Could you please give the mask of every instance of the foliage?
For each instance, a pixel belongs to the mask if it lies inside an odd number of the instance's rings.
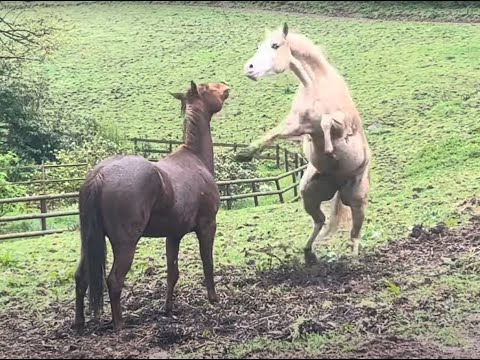
[[[217,181],[227,180],[246,179],[261,177],[259,176],[256,162],[242,163],[235,161],[235,152],[217,152],[215,154],[215,176]],[[231,194],[239,194],[247,192],[251,192],[251,184],[236,184],[230,186]],[[226,195],[225,189],[221,189],[225,195]]]
[[[26,195],[26,189],[24,186],[14,185],[9,184],[10,181],[8,172],[6,170],[2,170],[2,168],[12,167],[19,165],[19,158],[14,153],[10,152],[5,154],[0,154],[0,199],[19,197]],[[0,217],[8,213],[19,211],[21,208],[25,208],[23,204],[7,204],[3,205],[0,205]]]
[[[0,125],[7,130],[7,135],[3,145],[8,149],[12,150],[23,160],[39,163],[44,160],[51,160],[55,151],[63,147],[65,142],[74,137],[74,132],[69,132],[71,120],[60,109],[51,98],[49,92],[48,82],[42,75],[37,63],[43,61],[60,43],[60,37],[56,35],[62,30],[55,26],[60,23],[52,16],[35,16],[35,10],[27,15],[12,9],[2,12],[0,7],[0,110]]]
[[[8,134],[6,140],[6,144],[8,148],[12,149],[24,159],[34,161],[39,164],[42,160],[53,159],[53,152],[61,146],[62,138],[59,130],[60,120],[57,116],[44,112],[43,107],[45,104],[44,92],[45,94],[45,83],[37,83],[17,81],[13,82],[1,81],[0,86],[0,107],[3,111],[0,114],[0,122],[7,126],[8,130]]]
[[[114,125],[105,126],[92,121],[92,131],[84,137],[80,144],[75,144],[70,148],[65,148],[60,150],[55,153],[55,160],[45,162],[46,167],[45,176],[46,180],[55,180],[54,182],[42,183],[37,183],[32,186],[31,192],[36,193],[48,193],[55,194],[71,192],[75,192],[79,190],[80,185],[85,177],[88,170],[102,160],[112,155],[130,153],[132,150],[124,138],[116,131]],[[59,208],[77,203],[75,198],[74,199],[59,200],[49,203],[49,208]],[[42,180],[43,176],[40,172],[36,172],[32,180]],[[47,165],[72,165],[77,164],[79,166],[51,167]]]
[[[12,7],[0,13],[0,42],[2,46],[0,48],[0,60],[9,62],[14,61],[18,64],[24,61],[41,61],[51,54],[58,45],[58,30],[65,30],[65,28],[61,28],[60,23],[54,16],[49,16],[48,18],[32,16],[32,13],[26,15]]]
[[[371,194],[364,231],[367,241],[374,243],[406,233],[413,223],[432,225],[440,221],[458,222],[464,217],[458,213],[457,204],[476,193],[480,164],[477,160],[479,126],[475,120],[480,104],[478,89],[478,59],[480,55],[480,29],[476,26],[461,24],[447,24],[359,21],[309,17],[289,14],[288,21],[292,29],[297,29],[325,48],[332,62],[346,78],[361,115],[373,154]],[[224,80],[232,84],[232,94],[223,110],[212,119],[213,141],[245,143],[257,137],[286,117],[298,83],[289,73],[259,82],[247,80],[239,70],[263,36],[263,28],[276,28],[285,19],[276,14],[158,5],[116,3],[112,5],[103,4],[36,8],[36,14],[45,15],[53,13],[72,22],[76,28],[66,35],[65,43],[43,67],[49,80],[52,99],[70,115],[72,128],[82,119],[98,119],[117,126],[119,131],[129,136],[180,139],[182,130],[178,102],[167,92],[184,90],[191,79],[206,81]],[[201,37],[196,31],[185,31],[191,26],[202,29]],[[230,31],[231,27],[243,30],[239,32]],[[265,175],[261,166],[259,174]]]

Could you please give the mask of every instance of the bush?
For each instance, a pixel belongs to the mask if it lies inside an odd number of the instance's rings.
[[[59,165],[86,164],[73,167],[46,167],[46,179],[51,180],[59,180],[66,179],[66,181],[51,182],[46,184],[45,190],[42,183],[34,184],[31,189],[33,193],[45,193],[55,194],[73,192],[77,192],[86,175],[88,170],[95,166],[100,161],[113,155],[124,154],[131,151],[127,143],[112,126],[106,126],[95,123],[94,130],[84,139],[82,144],[78,145],[74,144],[68,149],[64,149],[60,150],[55,153],[55,161],[51,161],[45,162],[45,165]],[[49,204],[49,208],[57,208],[70,205],[76,203],[76,199],[69,199],[65,200],[57,200]],[[42,174],[37,172],[33,180],[42,180]]]
[[[215,152],[215,179],[218,181],[242,179],[257,178],[259,177],[256,161],[248,162],[237,162],[235,159],[235,152]],[[250,183],[245,184],[231,185],[230,190],[231,194],[239,194],[253,191]],[[226,195],[226,189],[220,188],[222,194]]]
[[[0,170],[0,198],[4,199],[9,198],[25,196],[27,192],[25,187],[20,185],[10,184],[11,180],[10,181],[8,171],[4,170]],[[0,168],[13,167],[19,165],[19,158],[13,153],[10,152],[6,154],[0,154]],[[0,205],[0,217],[8,213],[17,212],[25,208],[25,204],[8,204],[4,205]]]

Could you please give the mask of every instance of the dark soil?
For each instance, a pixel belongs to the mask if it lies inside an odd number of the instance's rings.
[[[231,348],[259,337],[270,340],[282,340],[287,342],[310,333],[323,333],[340,330],[348,323],[363,340],[350,354],[342,351],[342,345],[328,347],[317,358],[453,358],[476,358],[480,348],[474,335],[468,345],[461,348],[450,348],[426,339],[404,338],[395,333],[393,325],[401,319],[406,319],[418,309],[425,309],[440,323],[448,310],[449,293],[438,295],[435,301],[422,303],[414,302],[398,293],[391,303],[361,301],[387,289],[411,288],[451,272],[468,271],[456,263],[458,258],[467,253],[477,253],[480,248],[480,220],[474,218],[468,226],[452,231],[441,225],[429,230],[416,226],[408,238],[390,243],[373,253],[362,256],[358,265],[354,265],[349,259],[324,262],[307,269],[290,263],[266,272],[223,268],[217,270],[217,289],[222,302],[211,307],[206,300],[206,291],[201,283],[193,281],[177,287],[174,316],[166,317],[163,313],[163,295],[165,291],[165,280],[152,269],[146,272],[143,281],[127,288],[123,297],[127,328],[118,334],[114,334],[110,324],[87,323],[86,332],[80,336],[70,329],[74,312],[74,303],[56,304],[44,313],[26,316],[14,311],[0,317],[0,358],[165,358],[175,356],[174,352],[185,353],[195,352],[210,357],[232,357]],[[250,358],[309,358],[313,356],[300,349],[288,353],[257,351],[247,353]],[[107,311],[102,318],[109,321],[111,315]]]

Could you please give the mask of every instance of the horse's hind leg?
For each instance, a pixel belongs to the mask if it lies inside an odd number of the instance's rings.
[[[362,202],[362,204],[352,207],[352,228],[351,232],[352,252],[353,257],[357,258],[359,254],[359,248],[361,240],[361,236],[360,235],[364,220],[366,204]]]
[[[112,268],[107,280],[111,305],[114,330],[118,331],[122,329],[124,325],[122,314],[120,299],[126,276],[130,269],[134,258],[135,250],[139,237],[116,241],[111,241],[114,256],[114,260]]]
[[[197,236],[199,241],[200,251],[203,266],[208,299],[210,302],[212,304],[218,301],[218,297],[215,290],[214,279],[213,252],[213,248],[214,240],[216,232],[216,221],[211,221],[201,225],[196,231]]]
[[[86,257],[82,254],[80,262],[75,274],[76,288],[76,304],[75,321],[74,326],[77,331],[82,331],[84,327],[85,323],[84,306],[84,300],[88,286],[88,276],[86,266]]]
[[[344,204],[351,207],[352,215],[351,243],[352,249],[352,257],[357,258],[359,254],[359,250],[361,239],[361,232],[365,216],[366,207],[367,207],[369,187],[368,168],[366,168],[363,174],[355,178],[340,190],[341,199]]]
[[[179,247],[180,243],[180,239],[172,237],[168,237],[166,243],[167,269],[167,292],[165,304],[165,311],[168,315],[172,312],[173,306],[173,292],[179,277],[178,260]]]
[[[317,261],[312,249],[313,244],[318,236],[325,222],[325,216],[321,209],[320,205],[324,201],[330,200],[334,195],[336,191],[335,187],[331,183],[328,179],[317,172],[313,166],[309,165],[301,181],[300,188],[304,209],[312,217],[313,223],[313,231],[307,242],[304,249],[305,259],[306,263],[313,263]]]

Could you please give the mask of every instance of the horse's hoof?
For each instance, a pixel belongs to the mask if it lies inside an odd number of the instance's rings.
[[[168,318],[169,317],[172,315],[173,309],[173,304],[169,302],[166,302],[165,305],[165,314]]]
[[[236,154],[235,159],[236,161],[241,162],[249,162],[253,160],[253,153],[249,151],[240,151]]]
[[[357,254],[352,254],[351,257],[351,264],[354,266],[359,266],[360,264],[359,255]]]
[[[315,254],[309,249],[305,249],[304,253],[305,261],[305,262],[307,266],[311,266],[317,264],[318,262],[318,260]]]
[[[82,322],[75,322],[72,326],[71,328],[79,335],[82,335],[84,333],[85,329],[85,323],[84,321]]]
[[[210,303],[211,305],[212,303],[212,305],[219,302],[219,299],[217,294],[215,293],[211,294],[208,295],[208,299]]]
[[[121,321],[119,322],[115,324],[114,323],[113,330],[116,334],[117,333],[121,332],[125,326],[125,325],[124,321]]]

